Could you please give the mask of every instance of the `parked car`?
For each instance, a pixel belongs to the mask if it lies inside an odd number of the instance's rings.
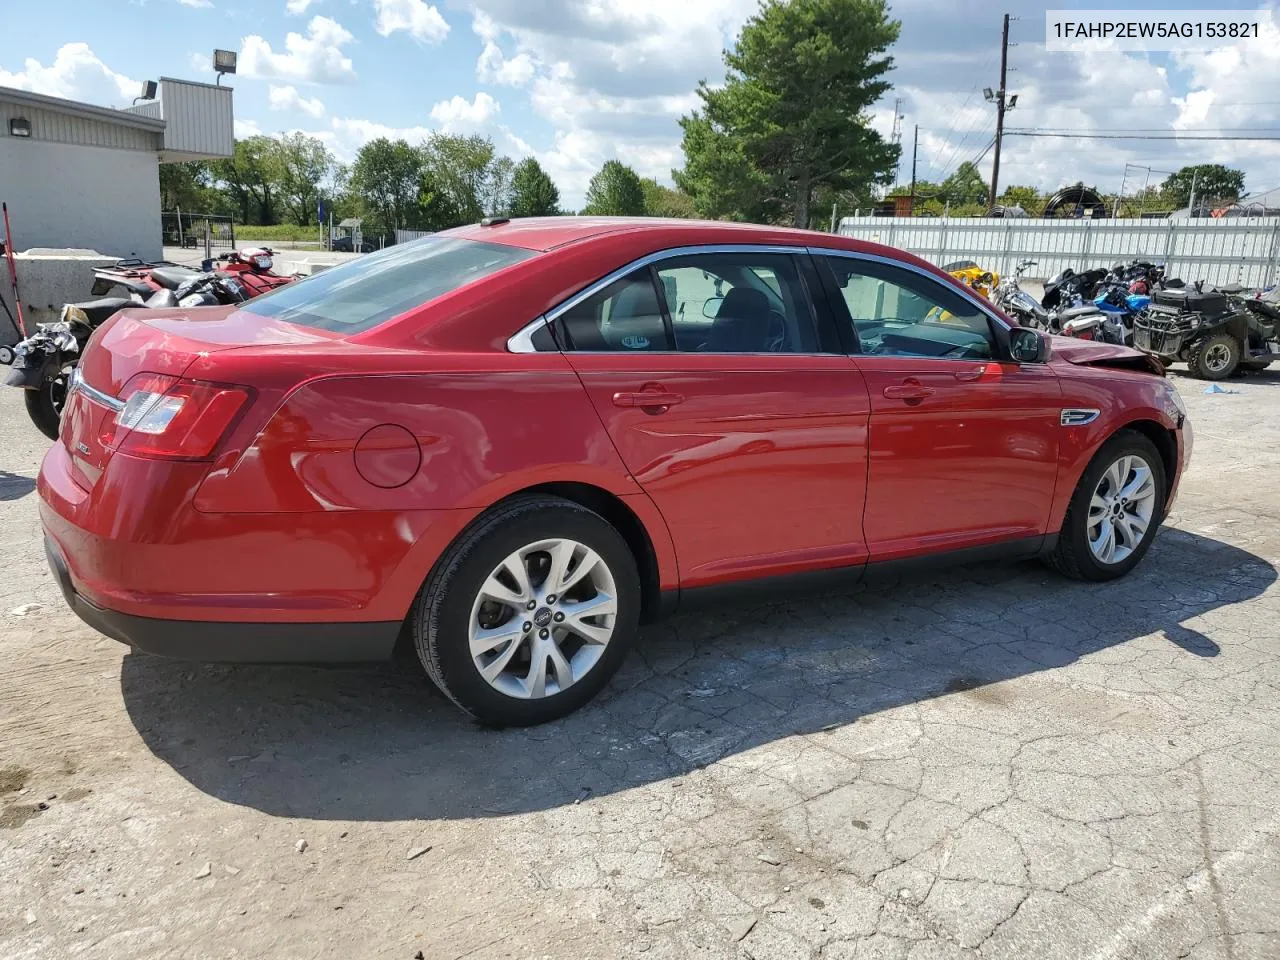
[[[388,658],[400,635],[412,643],[431,678],[462,708],[489,724],[532,724],[560,717],[591,699],[619,666],[641,623],[709,598],[737,595],[756,603],[766,587],[850,583],[876,571],[926,563],[1040,556],[1068,576],[1101,582],[1127,573],[1142,559],[1173,500],[1192,443],[1182,404],[1157,360],[1124,347],[1069,340],[1010,325],[985,299],[921,259],[883,246],[791,229],[683,221],[550,218],[469,226],[382,250],[234,307],[123,311],[105,323],[87,347],[71,388],[61,436],[42,464],[38,489],[50,563],[71,607],[101,632],[155,654],[218,661],[349,661]]]

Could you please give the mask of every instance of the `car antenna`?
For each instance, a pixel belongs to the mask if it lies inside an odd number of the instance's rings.
[[[510,222],[510,218],[506,217],[484,217],[480,222],[481,227],[489,227],[502,225]]]

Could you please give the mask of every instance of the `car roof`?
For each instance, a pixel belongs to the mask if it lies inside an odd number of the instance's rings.
[[[633,217],[560,216],[555,217],[499,219],[444,231],[442,235],[506,244],[543,252],[597,237],[626,233],[658,235],[669,234],[676,240],[686,239],[691,232],[699,233],[701,242],[749,243],[777,243],[789,245],[816,245],[861,250],[865,245],[851,239],[828,233],[775,226],[719,221]]]

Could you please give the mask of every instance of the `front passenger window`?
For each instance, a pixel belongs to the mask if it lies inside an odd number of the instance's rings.
[[[987,315],[960,293],[935,280],[909,270],[876,261],[826,256],[825,261],[834,277],[848,311],[862,354],[952,359],[986,360],[997,356],[995,341]]]

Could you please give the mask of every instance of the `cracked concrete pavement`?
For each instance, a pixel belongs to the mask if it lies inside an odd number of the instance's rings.
[[[81,624],[64,608],[42,558],[32,484],[44,446],[13,394],[0,407],[0,890],[0,957],[104,957],[671,958],[885,960],[962,958],[1259,960],[1280,957],[1280,586],[1280,374],[1233,379],[1225,395],[1204,395],[1204,383],[1179,377],[1198,443],[1177,509],[1143,565],[1125,581],[1100,587],[1068,582],[1033,564],[975,567],[812,600],[686,616],[650,629],[604,697],[572,718],[533,730],[493,732],[470,725],[415,670],[403,665],[361,670],[206,667],[135,656]]]

